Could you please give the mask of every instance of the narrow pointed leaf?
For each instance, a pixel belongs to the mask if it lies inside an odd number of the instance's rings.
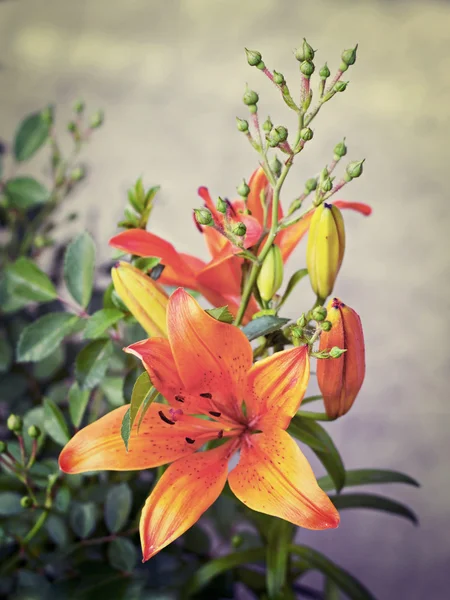
[[[219,321],[231,324],[234,318],[230,312],[227,306],[217,307],[219,308],[210,309],[206,309],[207,313],[214,318]]]
[[[298,283],[308,274],[308,269],[304,268],[295,272],[291,277],[288,283],[285,291],[278,305],[278,311],[286,301]]]
[[[20,336],[17,348],[17,360],[20,362],[37,362],[49,356],[59,345],[66,336],[72,333],[80,321],[79,317],[70,313],[60,312],[58,313],[50,313],[40,318],[36,321],[24,328]]]
[[[71,295],[78,304],[84,308],[88,305],[92,294],[94,278],[95,258],[95,245],[93,240],[88,232],[83,232],[71,242],[67,248],[64,260],[64,278],[68,289]]]
[[[47,302],[57,298],[57,293],[55,287],[47,275],[36,266],[34,262],[25,257],[21,257],[7,268],[8,286],[10,291],[13,295],[30,301],[43,302]]]
[[[153,388],[150,378],[147,372],[148,371],[144,371],[137,379],[134,385],[131,397],[130,412],[130,429],[133,425],[136,417],[145,399],[149,395]]]
[[[40,147],[44,144],[48,137],[49,133],[49,124],[45,122],[40,113],[34,113],[27,116],[20,124],[15,134],[13,145],[14,156],[17,161],[21,162],[30,159]]]
[[[401,483],[420,487],[419,483],[416,480],[409,476],[400,472],[390,470],[374,469],[355,469],[355,470],[346,470],[345,487],[364,485],[382,484],[391,483]],[[335,488],[330,477],[328,475],[320,478],[318,482],[321,488],[325,491],[330,491]]]
[[[76,377],[78,383],[81,389],[91,389],[97,385],[104,377],[109,365],[109,362],[113,352],[113,345],[109,339],[99,339],[91,342],[81,350],[76,359],[75,367]]]
[[[328,448],[326,444],[313,433],[311,433],[310,428],[306,425],[305,427],[303,420],[292,420],[289,426],[288,431],[291,435],[308,446],[315,451],[326,453],[328,452]],[[331,489],[334,489],[334,485],[331,483]]]
[[[94,313],[88,320],[84,332],[85,339],[95,339],[102,336],[107,330],[121,319],[124,315],[123,311],[113,308],[102,309]]]
[[[127,573],[131,573],[136,565],[138,558],[137,550],[133,543],[128,539],[119,537],[113,540],[109,545],[107,551],[108,560],[112,567],[120,571]]]
[[[131,431],[130,420],[130,409],[128,409],[123,418],[121,428],[121,436],[125,446],[125,447],[128,452],[128,447],[129,439]]]
[[[128,521],[132,505],[132,493],[129,486],[125,483],[112,486],[108,491],[105,503],[105,522],[108,529],[111,533],[116,533],[120,531]]]
[[[48,398],[44,398],[44,423],[45,429],[49,436],[58,444],[62,446],[68,442],[70,438],[68,427],[63,415],[60,409],[53,401]]]
[[[137,430],[138,433],[143,420],[148,409],[152,402],[156,401],[160,395],[154,387],[149,394],[146,397],[143,402],[141,411],[139,417],[138,425]]]
[[[338,510],[350,508],[360,508],[373,509],[404,517],[416,525],[418,524],[418,519],[414,512],[408,507],[392,499],[373,494],[363,493],[358,494],[347,494],[329,497]]]
[[[71,387],[68,394],[69,410],[70,416],[73,424],[76,428],[80,427],[83,417],[89,401],[90,394],[90,390],[81,390],[77,382],[75,382]]]
[[[269,530],[268,539],[266,550],[266,579],[269,598],[279,598],[286,583],[289,555],[289,546],[292,540],[294,526],[290,523],[281,519],[273,519]]]
[[[325,582],[324,599],[325,600],[340,600],[341,595],[340,597],[339,587],[335,584],[333,580],[327,578]]]
[[[282,318],[272,315],[264,315],[253,320],[243,327],[242,330],[250,342],[251,341],[261,336],[271,333],[280,329],[287,323],[288,323],[290,319]]]

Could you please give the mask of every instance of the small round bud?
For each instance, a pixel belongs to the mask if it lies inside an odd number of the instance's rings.
[[[248,121],[240,119],[237,116],[236,119],[237,129],[242,132],[246,132],[249,130],[249,126]]]
[[[5,441],[1,440],[0,441],[0,454],[2,454],[6,452],[7,450],[7,443]]]
[[[307,324],[307,319],[305,314],[303,313],[299,318],[297,321],[297,325],[302,328],[304,328]]]
[[[279,142],[283,142],[287,140],[288,134],[288,130],[283,126],[277,126],[275,130],[278,135],[279,141]]]
[[[41,435],[41,431],[39,427],[35,425],[33,425],[29,427],[27,432],[29,437],[32,439],[36,439]]]
[[[228,205],[227,204],[221,197],[219,197],[217,202],[216,207],[219,213],[226,214]]]
[[[77,100],[74,104],[73,109],[75,113],[80,114],[84,111],[85,107],[85,103],[81,100]]]
[[[300,135],[301,139],[305,140],[303,141],[308,141],[312,139],[314,134],[313,135],[313,131],[308,127],[306,127],[301,130]]]
[[[270,164],[271,171],[277,176],[275,177],[279,177],[281,173],[282,165],[281,161],[279,160],[277,156],[274,156]]]
[[[300,327],[293,327],[291,330],[291,335],[294,337],[300,338],[303,337],[304,332],[302,328]]]
[[[233,535],[231,539],[231,543],[232,547],[236,549],[240,547],[242,545],[243,541],[242,535],[236,534],[234,535]]]
[[[306,60],[302,62],[300,66],[300,70],[305,77],[310,78],[313,73],[314,73],[315,67],[313,63],[310,61]]]
[[[12,414],[8,417],[7,422],[7,426],[9,430],[17,434],[21,432],[23,427],[23,421],[21,417],[13,414]]]
[[[199,225],[209,225],[213,224],[213,218],[211,213],[208,209],[204,208],[200,208],[202,209],[194,209],[195,218]]]
[[[265,68],[265,63],[262,61],[260,61],[256,66],[256,68],[260,70],[264,70]]]
[[[320,69],[319,73],[320,77],[324,80],[328,78],[330,75],[331,74],[329,69],[327,65],[327,63],[325,63],[325,65]]]
[[[248,64],[251,66],[258,66],[261,61],[262,61],[262,57],[261,53],[257,51],[249,50],[245,48],[246,55]]]
[[[243,222],[239,222],[234,225],[232,230],[233,234],[237,235],[237,236],[241,237],[245,235],[247,230],[246,226]]]
[[[72,181],[78,181],[82,180],[85,176],[85,169],[82,167],[78,167],[74,169],[73,169],[71,173],[70,172],[70,177]]]
[[[273,129],[266,137],[268,143],[270,147],[276,147],[281,142],[277,129]]]
[[[285,83],[285,79],[282,73],[280,73],[274,70],[273,73],[273,80],[275,84],[280,85],[284,85]]]
[[[358,44],[354,47],[356,48],[344,50],[341,56],[341,58],[344,64],[348,66],[352,66],[356,61],[356,54],[358,46]]]
[[[75,133],[77,130],[77,126],[75,122],[71,121],[72,122],[69,122],[67,126],[67,130],[71,133]]]
[[[247,88],[247,89],[244,94],[243,99],[244,104],[248,106],[252,105],[256,105],[259,100],[259,98],[258,94],[254,91]]]
[[[251,115],[252,115],[256,114],[258,109],[256,104],[250,104],[252,105],[248,105],[248,108]]]
[[[347,168],[346,169],[346,180],[350,181],[350,180],[358,177],[362,174],[363,170],[363,164],[365,160],[364,158],[363,160],[359,161],[354,161],[348,164]]]
[[[54,120],[54,112],[53,107],[49,104],[41,113],[41,119],[49,126],[53,124]]]
[[[304,37],[303,41],[302,46],[295,51],[295,56],[297,60],[301,62],[304,61],[313,61],[315,54],[315,52],[309,43],[308,43]]]
[[[268,133],[273,129],[273,124],[269,116],[263,124],[262,127],[265,132]]]
[[[321,329],[326,332],[330,331],[332,328],[332,324],[331,322],[326,320],[321,323]]]
[[[25,496],[21,498],[20,503],[23,508],[30,508],[33,506],[33,502],[31,498],[29,496]]]
[[[347,88],[348,82],[340,81],[338,81],[334,84],[333,89],[334,91],[339,92],[343,92]]]
[[[344,349],[340,349],[340,348],[336,346],[332,348],[331,349],[329,353],[329,354],[331,358],[338,358],[347,351]]]
[[[340,158],[341,158],[347,154],[347,148],[345,144],[345,137],[344,140],[336,145],[334,149],[334,157],[336,160]]]
[[[312,315],[314,320],[318,322],[324,321],[326,319],[327,313],[327,309],[322,306],[318,306],[313,310]]]
[[[331,178],[328,177],[328,178],[324,180],[321,184],[321,190],[324,192],[328,192],[332,190],[333,184]]]
[[[244,179],[241,184],[237,187],[237,191],[240,196],[245,198],[249,195],[250,191],[250,189]]]
[[[103,111],[99,110],[92,117],[90,123],[90,128],[93,129],[99,128],[103,123],[104,121],[104,115]]]
[[[312,191],[316,190],[317,186],[317,179],[315,178],[311,178],[307,180],[305,184],[305,190],[307,193],[311,193]]]

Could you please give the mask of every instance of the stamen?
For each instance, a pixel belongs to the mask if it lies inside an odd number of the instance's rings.
[[[170,425],[174,425],[175,423],[176,422],[171,420],[162,412],[164,411],[159,411],[158,414],[161,419],[161,420]]]
[[[191,438],[187,437],[185,439],[188,444],[192,444],[195,443],[195,440]]]
[[[216,411],[210,411],[209,413],[211,416],[219,418],[221,415],[221,413]]]
[[[184,396],[180,395],[176,395],[175,398],[176,401],[183,403],[184,401]]]
[[[201,393],[200,396],[204,398],[211,399],[212,399],[212,394],[210,393]]]
[[[218,439],[222,439],[224,434],[224,430],[220,430],[218,433]]]

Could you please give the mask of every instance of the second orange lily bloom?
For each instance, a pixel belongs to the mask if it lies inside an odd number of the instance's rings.
[[[309,464],[296,443],[286,431],[302,400],[309,381],[309,358],[307,347],[297,347],[277,353],[254,364],[251,345],[239,328],[218,321],[207,314],[189,294],[179,288],[169,299],[167,315],[168,339],[152,338],[129,346],[126,351],[139,357],[149,374],[153,384],[166,400],[167,404],[153,403],[146,413],[139,431],[134,426],[127,453],[120,434],[122,419],[129,406],[120,407],[78,432],[62,451],[59,461],[61,469],[69,474],[89,471],[145,469],[171,463],[148,498],[141,515],[140,530],[144,561],[150,558],[189,529],[219,496],[227,480],[236,497],[251,509],[285,519],[299,526],[311,529],[326,529],[338,526],[339,515],[328,497],[320,488]],[[229,472],[228,461],[239,450],[239,463]],[[216,447],[201,452],[203,444],[213,441]]]

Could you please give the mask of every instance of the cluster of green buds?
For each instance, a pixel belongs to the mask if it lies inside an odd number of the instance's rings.
[[[265,69],[265,65],[262,59],[262,54],[258,51],[250,50],[246,48],[245,49],[248,64],[257,68],[260,70],[264,70]]]
[[[146,229],[147,224],[154,204],[155,197],[160,188],[158,185],[145,190],[141,177],[128,191],[128,203],[125,208],[124,213],[125,218],[119,223],[119,226],[129,229],[133,228]]]

